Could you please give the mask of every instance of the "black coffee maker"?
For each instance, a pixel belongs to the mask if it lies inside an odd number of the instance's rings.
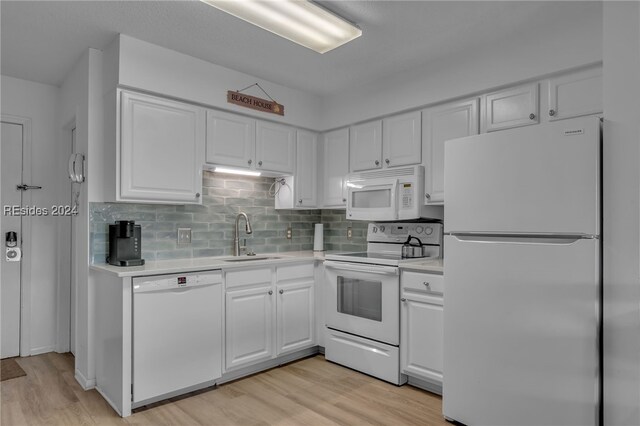
[[[144,265],[145,261],[141,257],[141,225],[135,225],[134,221],[121,220],[109,226],[109,254],[107,258],[107,262],[112,265],[119,266],[137,266]]]

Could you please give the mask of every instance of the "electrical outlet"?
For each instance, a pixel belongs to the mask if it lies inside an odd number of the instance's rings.
[[[286,236],[287,239],[292,239],[292,229],[290,225],[287,229]]]
[[[352,227],[348,227],[347,230],[347,239],[351,240],[353,236],[353,232]]]
[[[180,245],[186,245],[191,244],[191,228],[178,228],[177,235],[177,244]]]

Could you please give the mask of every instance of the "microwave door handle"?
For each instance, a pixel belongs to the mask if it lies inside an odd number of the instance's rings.
[[[399,213],[400,207],[397,203],[398,193],[398,178],[393,181],[391,192],[391,204],[393,211],[393,216],[394,216],[393,220],[398,220],[399,218]]]
[[[343,270],[357,272],[363,272],[376,274],[389,275],[398,275],[398,268],[394,267],[389,267],[374,265],[365,265],[339,262],[327,261],[324,262],[325,267],[334,269],[339,270]]]

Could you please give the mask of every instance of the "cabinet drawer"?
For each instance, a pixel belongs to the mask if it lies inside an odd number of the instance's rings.
[[[289,280],[306,279],[314,280],[314,265],[313,261],[308,263],[291,265],[281,266],[277,267],[276,271],[277,281],[278,282]]]
[[[248,286],[260,284],[266,284],[271,285],[272,273],[272,268],[257,268],[255,269],[232,270],[226,272],[225,276],[226,280],[225,279],[226,289],[230,288]]]
[[[401,279],[401,288],[426,292],[431,293],[444,294],[444,277],[441,275],[428,274],[408,271],[403,271]]]

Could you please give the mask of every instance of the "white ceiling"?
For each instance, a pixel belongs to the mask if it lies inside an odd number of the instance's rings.
[[[511,36],[524,29],[538,28],[542,31],[551,31],[570,20],[603,14],[600,2],[539,2],[375,1],[321,1],[327,8],[358,24],[363,30],[362,37],[335,50],[321,55],[251,25],[198,1],[1,1],[1,74],[58,86],[87,47],[102,49],[121,33],[286,86],[322,95],[334,94],[348,88],[379,80],[389,75],[438,60],[444,56],[475,49]]]

